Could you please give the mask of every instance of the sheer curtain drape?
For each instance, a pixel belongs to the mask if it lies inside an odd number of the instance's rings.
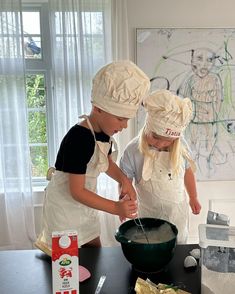
[[[31,180],[27,122],[24,63],[22,45],[21,1],[17,0],[1,0],[0,3],[0,103],[0,214],[1,218],[0,223],[0,249],[5,249],[32,248],[32,242],[35,238]]]
[[[112,47],[113,59],[129,59],[129,46],[128,21],[127,0],[113,0],[112,3]],[[128,128],[124,130],[119,134],[117,136],[118,147],[119,151],[119,155],[118,160],[125,147],[132,138],[133,138],[135,130],[135,120],[133,119],[128,122]]]
[[[48,0],[50,12],[50,25],[51,39],[52,61],[53,99],[53,118],[55,122],[55,146],[58,147],[64,135],[72,125],[78,122],[79,115],[84,114],[89,114],[91,109],[90,98],[91,84],[92,78],[97,70],[102,66],[111,60],[111,40],[110,19],[111,1],[103,0]]]

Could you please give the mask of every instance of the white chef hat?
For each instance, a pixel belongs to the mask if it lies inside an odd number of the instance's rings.
[[[192,104],[189,98],[181,98],[175,95],[167,90],[158,90],[151,93],[144,101],[144,105],[146,109],[147,113],[146,120],[146,128],[151,131],[159,135],[166,137],[173,138],[177,138],[181,136],[182,131],[186,128],[189,123],[191,119],[192,113]]]
[[[120,61],[113,62],[105,66],[99,70],[93,79],[93,84],[91,96],[91,101],[93,105],[105,111],[114,115],[126,118],[132,118],[135,116],[139,106],[146,95],[147,95],[150,88],[150,81],[146,74],[138,67],[132,62],[127,60],[126,60]]]

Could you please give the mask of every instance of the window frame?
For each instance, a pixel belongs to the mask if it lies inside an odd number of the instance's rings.
[[[54,95],[53,75],[52,68],[53,63],[51,54],[53,54],[52,50],[51,41],[50,43],[51,37],[49,27],[50,19],[49,6],[46,0],[36,0],[36,3],[31,0],[23,0],[22,7],[22,11],[40,11],[40,21],[41,41],[42,55],[41,59],[33,59],[25,58],[26,71],[26,75],[35,74],[44,74],[45,76],[46,107],[47,138],[48,156],[48,167],[54,166],[57,153],[58,146],[56,144],[56,135],[54,126],[55,120],[55,107],[53,99]],[[101,7],[99,3],[95,5],[94,4],[92,12],[102,12],[102,19],[104,31],[103,33],[104,35],[108,32],[111,36],[111,28],[105,26],[106,18],[110,19],[110,15],[106,16],[106,9],[110,10],[112,8],[108,2],[104,12],[102,5]],[[33,189],[37,189],[37,187],[43,186],[45,187],[47,183],[46,174],[45,177],[39,178],[32,178],[32,183]],[[90,4],[88,0],[83,8],[81,12],[78,13],[81,21],[82,17],[82,13],[87,11],[91,13]],[[111,56],[110,45],[104,44],[104,51],[110,52],[106,59],[111,61]],[[89,34],[84,33],[82,38],[90,38]],[[96,38],[100,38],[100,34],[97,34]],[[104,64],[102,63],[100,66]]]
[[[48,167],[54,164],[56,154],[55,149],[55,144],[53,128],[53,104],[52,93],[53,89],[52,80],[51,70],[52,66],[51,54],[50,37],[49,22],[48,3],[28,4],[23,4],[22,9],[23,12],[28,12],[39,11],[40,17],[40,25],[41,41],[42,55],[40,59],[25,58],[25,64],[26,70],[25,74],[28,75],[43,74],[45,79],[46,119],[47,141],[48,163]],[[44,186],[47,184],[46,173],[44,177],[32,178],[32,185],[34,188],[40,186]]]

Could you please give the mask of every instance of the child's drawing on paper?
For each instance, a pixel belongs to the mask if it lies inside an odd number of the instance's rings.
[[[160,88],[166,88],[174,91],[177,95],[190,98],[194,108],[192,120],[186,132],[186,139],[191,148],[193,155],[198,167],[198,171],[197,175],[199,180],[230,180],[235,178],[233,175],[235,151],[235,98],[233,81],[235,78],[235,62],[232,57],[235,56],[235,30],[228,29],[137,29],[137,64],[151,77],[153,90]]]

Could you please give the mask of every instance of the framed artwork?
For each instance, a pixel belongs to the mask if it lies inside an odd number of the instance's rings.
[[[185,137],[197,166],[197,179],[202,181],[219,180],[235,180],[235,67],[235,29],[228,28],[136,28],[136,63],[149,77],[151,81],[151,90],[162,89],[168,89],[180,97],[190,97],[193,107],[193,116],[191,121],[185,132]],[[138,130],[143,126],[145,114],[142,108],[137,115],[137,128]]]

